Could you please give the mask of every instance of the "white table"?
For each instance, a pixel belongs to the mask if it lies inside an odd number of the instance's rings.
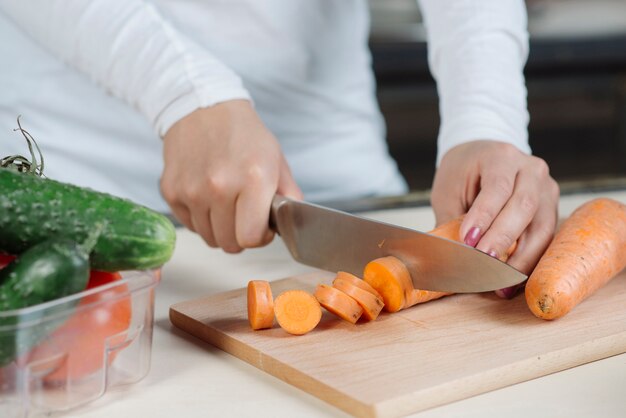
[[[154,336],[151,369],[147,377],[137,384],[113,390],[100,399],[67,415],[74,417],[141,417],[162,418],[218,417],[345,417],[345,413],[173,327],[168,318],[168,308],[174,303],[245,286],[250,279],[276,279],[313,270],[292,261],[279,239],[266,248],[246,251],[238,256],[211,249],[196,235],[180,229],[174,258],[164,267],[162,281],[157,290]],[[574,368],[416,414],[417,418],[462,417],[518,417],[522,418],[587,417],[622,418],[626,416],[626,353]],[[434,225],[434,217],[430,207],[367,213],[370,217],[426,231]],[[560,214],[567,215],[578,205],[594,196],[589,193],[562,197]],[[626,191],[601,194],[626,202]]]

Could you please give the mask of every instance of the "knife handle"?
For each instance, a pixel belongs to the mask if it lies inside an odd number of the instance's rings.
[[[280,235],[280,230],[279,232],[277,220],[279,213],[280,208],[290,202],[290,199],[282,195],[276,194],[273,198],[270,211],[269,222],[269,227],[274,231]]]

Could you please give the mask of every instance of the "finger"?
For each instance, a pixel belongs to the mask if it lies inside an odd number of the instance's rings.
[[[160,188],[161,194],[169,206],[175,218],[187,228],[192,231],[195,232],[191,219],[191,215],[189,210],[185,204],[179,199],[179,194],[177,190],[170,181],[166,181],[167,177],[163,175],[160,180]]]
[[[533,270],[541,256],[553,238],[558,219],[557,207],[556,202],[559,199],[552,196],[546,196],[543,200],[533,220],[518,240],[518,247],[508,261],[509,264],[520,271],[529,274]]]
[[[489,170],[484,172],[481,177],[481,189],[466,215],[461,226],[460,234],[466,244],[475,247],[492,224],[494,220],[504,207],[512,195],[514,190],[517,172],[517,168],[511,164],[493,164]]]
[[[524,282],[513,286],[493,291],[498,297],[506,299],[510,299],[512,298],[522,290],[525,286],[525,280]]]
[[[282,157],[277,190],[278,194],[298,200],[303,200],[303,194],[293,177],[287,161]]]
[[[443,172],[441,167],[436,173],[432,188],[431,203],[435,215],[436,227],[460,216],[467,212],[467,208],[464,203],[463,198],[464,191],[460,190],[461,187],[456,179],[452,179],[450,173]],[[448,187],[452,184],[452,190]]]
[[[210,221],[210,212],[208,208],[203,210],[198,211],[191,216],[191,221],[194,229],[204,240],[209,246],[216,249],[218,245],[213,232]]]
[[[510,299],[514,297],[521,289],[525,287],[525,280],[524,282],[508,287],[500,289],[498,289],[494,291],[495,295],[501,298],[506,299]],[[496,257],[496,254],[492,254],[493,257]]]
[[[252,248],[262,246],[268,243],[272,240],[274,234],[269,228],[269,215],[275,188],[260,180],[259,184],[254,184],[250,185],[243,190],[238,197],[236,203],[236,213],[235,226],[236,240],[239,246],[243,248]]]
[[[541,188],[545,186],[529,165],[518,172],[513,193],[500,212],[495,218],[478,243],[476,248],[486,253],[500,257],[514,244],[526,229],[536,215],[540,204]]]
[[[210,221],[214,236],[219,247],[228,253],[237,253],[242,251],[242,247],[237,242],[235,229],[236,209],[235,203],[236,195],[232,198],[223,198],[218,201],[214,201],[210,213]]]
[[[436,199],[431,202],[435,216],[435,228],[447,222],[457,218],[466,213],[466,209],[462,203],[459,199],[449,198],[451,199],[446,198],[444,199]]]
[[[193,232],[196,232],[193,226],[190,213],[188,209],[184,205],[180,204],[170,205],[170,207],[174,216],[180,223]]]

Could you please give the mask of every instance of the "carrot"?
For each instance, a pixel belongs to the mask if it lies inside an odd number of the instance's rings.
[[[274,316],[274,305],[271,288],[269,282],[261,280],[253,280],[248,282],[247,291],[247,301],[248,319],[252,329],[256,330],[270,328],[273,326]]]
[[[441,237],[460,242],[463,242],[460,235],[460,229],[464,216],[460,216],[437,227],[429,232],[429,234]],[[449,292],[441,292],[416,289],[407,296],[407,300],[405,308],[418,304],[441,298],[453,294]],[[501,261],[506,262],[508,258],[515,250],[517,246],[517,242],[515,242],[505,253],[498,257]]]
[[[382,299],[382,296],[370,285],[366,282],[360,278],[352,274],[342,271],[337,272],[335,280],[341,279],[347,281],[352,284],[366,291],[371,293],[375,296]]]
[[[385,305],[384,309],[389,312],[397,312],[405,306],[407,297],[413,289],[412,279],[408,270],[402,261],[395,257],[391,256],[386,256],[374,260],[370,262],[365,266],[363,279],[375,289],[379,292],[383,299]]]
[[[464,242],[460,235],[460,228],[464,218],[464,214],[443,224],[428,232],[429,234],[459,242]],[[505,263],[508,259],[514,252],[517,247],[517,242],[514,242],[507,250],[504,254],[499,255],[498,258]]]
[[[375,320],[378,316],[384,305],[383,299],[355,285],[351,282],[341,277],[337,277],[333,282],[333,287],[343,292],[352,298],[362,307],[363,311],[362,317],[368,321]]]
[[[449,292],[431,291],[417,289],[413,289],[410,293],[406,300],[405,309],[420,303],[424,303],[433,300],[437,299],[453,294]]]
[[[441,237],[460,242],[463,242],[460,235],[460,229],[464,216],[461,216],[442,224],[429,232],[429,234]],[[448,292],[431,291],[418,289],[413,289],[407,297],[405,309],[406,308],[422,303],[441,298],[453,294]]]
[[[315,297],[306,291],[300,290],[289,290],[280,294],[274,301],[274,311],[278,323],[286,332],[296,335],[302,335],[307,333],[314,329],[320,321],[322,313],[320,305]]]
[[[354,324],[361,316],[363,312],[363,308],[352,298],[343,292],[333,287],[323,284],[319,284],[315,291],[315,297],[324,308],[343,319]]]
[[[460,230],[461,226],[464,216],[460,216],[444,223],[435,228],[429,232],[429,234],[459,242],[463,242],[460,235]]]
[[[614,200],[606,198],[598,198],[584,204],[575,210],[562,224],[527,281],[525,292],[527,304],[533,314],[540,318],[548,320],[562,317],[614,277],[626,266],[626,206]]]

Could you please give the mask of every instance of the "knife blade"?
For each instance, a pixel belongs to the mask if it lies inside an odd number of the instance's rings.
[[[346,271],[361,277],[366,264],[377,258],[392,255],[404,262],[410,272],[415,289],[463,293],[482,292],[504,288],[523,282],[527,276],[503,262],[467,245],[407,228],[373,220],[317,205],[276,195],[273,200],[270,217],[270,226],[277,231],[294,259],[303,264],[330,271]]]

